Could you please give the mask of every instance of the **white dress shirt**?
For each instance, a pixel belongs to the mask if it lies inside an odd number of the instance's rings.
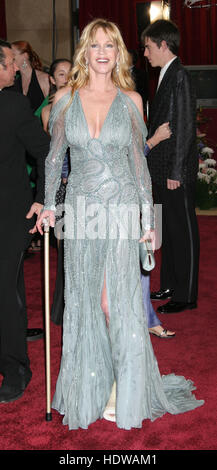
[[[178,56],[174,56],[169,62],[167,62],[165,66],[161,68],[160,74],[159,77],[157,89],[158,89],[162,80],[164,75],[171,64],[177,57]]]

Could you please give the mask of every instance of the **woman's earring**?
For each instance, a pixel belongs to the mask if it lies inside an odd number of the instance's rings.
[[[25,69],[27,68],[27,62],[25,58],[24,57],[23,65],[22,63],[22,68]]]
[[[116,71],[118,75],[119,73],[119,62],[117,62],[116,65]]]

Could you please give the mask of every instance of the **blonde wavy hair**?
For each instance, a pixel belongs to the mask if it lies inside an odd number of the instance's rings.
[[[104,19],[98,18],[89,23],[84,29],[82,33],[78,44],[76,48],[73,60],[73,66],[69,76],[68,84],[72,89],[72,98],[76,90],[87,85],[89,78],[88,70],[86,66],[86,60],[85,56],[88,47],[94,40],[95,35],[98,29],[102,28],[103,30],[117,46],[119,54],[119,69],[118,73],[116,66],[112,72],[111,78],[115,86],[127,90],[132,90],[136,88],[130,72],[131,63],[131,59],[123,40],[119,29],[115,23],[108,21]]]

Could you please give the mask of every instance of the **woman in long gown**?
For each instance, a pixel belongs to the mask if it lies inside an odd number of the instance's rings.
[[[84,428],[103,416],[114,382],[116,383],[115,418],[117,426],[125,429],[140,428],[145,418],[153,420],[167,412],[175,414],[191,410],[203,404],[202,400],[198,401],[192,393],[194,387],[192,382],[172,374],[161,377],[144,318],[139,259],[139,243],[151,236],[154,223],[150,178],[143,152],[147,132],[142,115],[142,101],[140,95],[133,91],[133,85],[129,72],[128,54],[118,28],[112,23],[100,19],[92,22],[83,31],[75,56],[69,88],[57,92],[50,122],[52,138],[50,151],[46,161],[46,185],[44,210],[36,224],[41,234],[43,221],[47,217],[51,226],[55,224],[55,194],[60,182],[62,165],[66,148],[70,146],[71,172],[68,179],[65,204],[65,254],[65,308],[63,322],[63,344],[61,364],[52,406],[64,416],[63,423],[68,425],[70,429]],[[140,233],[140,213],[141,215],[142,239]]]

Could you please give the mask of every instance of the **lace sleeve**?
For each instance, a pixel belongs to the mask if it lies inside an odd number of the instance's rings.
[[[147,230],[154,229],[154,212],[152,194],[152,187],[150,174],[147,166],[147,162],[144,153],[144,149],[147,133],[146,127],[141,115],[133,101],[125,95],[131,122],[132,129],[131,142],[129,146],[129,152],[128,157],[131,170],[133,176],[136,184],[140,202],[140,208],[142,224],[142,230],[143,234]]]
[[[49,122],[49,131],[52,137],[51,136],[50,150],[45,162],[45,203],[44,210],[55,210],[55,197],[61,181],[61,174],[62,170],[63,162],[66,152],[68,145],[67,140],[65,134],[65,114],[64,110],[69,100],[69,93],[67,93],[54,106],[51,111]]]

